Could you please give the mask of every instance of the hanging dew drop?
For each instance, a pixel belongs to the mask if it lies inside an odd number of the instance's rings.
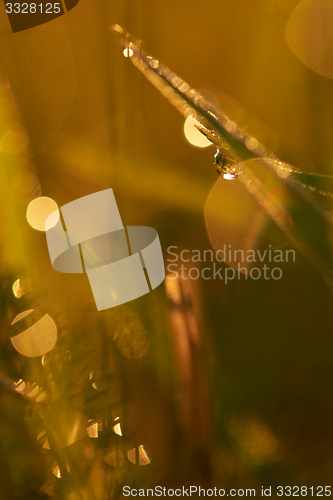
[[[236,161],[221,153],[221,149],[219,147],[214,156],[216,167],[217,172],[226,180],[233,180],[238,178],[242,174],[243,170]]]
[[[215,152],[214,159],[215,163],[217,172],[226,180],[233,180],[238,178],[242,174],[243,170],[240,166],[238,162],[226,140],[219,136],[217,132],[210,130],[198,123],[193,126],[202,134],[213,144],[217,147],[216,154]]]

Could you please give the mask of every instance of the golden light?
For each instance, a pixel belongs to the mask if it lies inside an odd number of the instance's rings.
[[[20,393],[22,393],[25,389],[26,385],[24,381],[21,378],[19,381],[15,383],[15,390]]]
[[[37,440],[41,439],[42,437],[46,436],[46,431],[43,431],[39,433],[37,437]]]
[[[11,325],[13,325],[28,315],[34,311],[35,310],[31,309],[22,312],[17,315],[12,322]]]
[[[134,53],[132,49],[130,48],[125,48],[123,51],[123,53],[124,57],[129,58],[127,57],[132,57]]]
[[[19,381],[14,383],[14,387],[15,391],[28,398],[33,399],[37,403],[41,402],[45,399],[46,395],[45,391],[37,385],[34,383],[25,383],[21,378]],[[38,437],[37,439],[41,439],[39,438],[42,437],[42,432]],[[45,430],[44,433],[45,435]]]
[[[35,385],[34,387],[33,385],[27,394],[28,397],[30,398],[34,398],[38,395],[40,390],[39,391],[39,387]]]
[[[122,424],[118,423],[113,427],[113,429],[115,433],[116,434],[120,436],[122,436],[122,432],[121,425]]]
[[[138,448],[139,460],[139,465],[148,465],[151,461],[151,459],[148,454],[144,446],[140,445]],[[134,464],[136,464],[136,448],[134,448],[129,451],[128,450],[127,456],[129,460],[130,461]]]
[[[21,298],[29,289],[31,285],[30,281],[27,279],[23,278],[19,278],[13,283],[12,288],[13,293],[16,298]]]
[[[40,403],[38,402],[42,402],[45,398],[46,396],[46,392],[44,391],[43,391],[35,398],[35,402]]]
[[[55,466],[52,471],[55,476],[60,479],[62,477],[61,474],[59,466]]]
[[[29,223],[31,227],[39,231],[45,231],[50,228],[56,225],[60,218],[60,214],[58,206],[55,201],[48,197],[38,197],[30,202],[28,206],[26,216]],[[48,220],[48,228],[45,224],[46,220],[51,214],[55,214],[52,218]]]
[[[19,279],[14,282],[12,287],[13,293],[16,298],[20,298],[23,294],[21,292],[20,285],[20,281]]]
[[[184,125],[184,133],[186,138],[192,145],[203,148],[211,145],[212,143],[199,131],[195,127],[195,125],[202,125],[191,115],[186,118]]]
[[[44,316],[32,326],[10,339],[15,349],[21,354],[28,357],[35,357],[42,356],[51,350],[54,346],[57,340],[57,328],[55,323],[51,317],[48,314]],[[21,313],[21,319],[27,314]],[[18,321],[16,316],[12,324]]]
[[[46,449],[50,449],[50,447],[48,439],[46,439],[43,445],[43,448]]]
[[[84,415],[76,411],[69,411],[69,412],[61,410],[57,417],[57,444],[59,449],[64,448],[87,436],[88,418]]]
[[[96,422],[88,426],[87,431],[88,434],[90,438],[98,438],[98,423]]]

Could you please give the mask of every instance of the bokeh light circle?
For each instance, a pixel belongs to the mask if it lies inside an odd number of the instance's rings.
[[[124,57],[129,58],[127,57],[132,57],[134,53],[132,49],[128,47],[126,47],[123,51],[123,53]]]
[[[186,118],[184,125],[184,133],[186,138],[192,145],[203,148],[211,145],[212,143],[199,131],[195,127],[195,125],[202,125],[191,115]]]
[[[332,58],[333,42],[333,33],[332,29],[333,17],[333,4],[331,0],[318,0],[314,1],[304,0],[297,5],[290,18],[286,27],[286,40],[290,48],[303,64],[319,74],[329,78],[333,78],[333,62]]]
[[[15,349],[21,354],[28,357],[40,357],[52,350],[56,343],[58,335],[57,332],[57,327],[50,315],[46,314],[40,318],[33,317],[33,310],[29,310],[23,312],[16,316],[12,322],[12,325],[18,333],[11,337],[11,341]]]
[[[32,200],[28,206],[26,215],[29,223],[31,227],[39,231],[46,231],[45,223],[47,218],[53,213],[58,211],[58,214],[54,217],[52,219],[53,224],[47,228],[52,227],[57,223],[60,218],[60,214],[58,206],[56,202],[50,198],[42,196]]]

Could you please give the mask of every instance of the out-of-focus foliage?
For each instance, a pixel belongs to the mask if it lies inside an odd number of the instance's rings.
[[[118,498],[123,485],[176,487],[187,483],[228,488],[247,488],[288,484],[330,484],[332,453],[332,378],[331,291],[316,269],[297,250],[295,262],[281,262],[282,279],[254,281],[243,276],[226,284],[222,279],[166,280],[165,286],[125,306],[97,314],[88,283],[83,276],[56,274],[49,261],[44,233],[35,230],[27,223],[26,210],[31,200],[41,195],[54,199],[59,206],[80,197],[112,186],[125,224],[153,226],[158,230],[168,267],[169,245],[190,251],[212,249],[206,229],[204,209],[216,179],[212,148],[196,149],[183,138],[183,117],[130,65],[109,33],[108,26],[119,22],[146,42],[148,49],[274,152],[277,157],[307,173],[332,174],[331,112],[333,101],[333,81],[311,71],[295,57],[286,40],[285,30],[297,0],[214,0],[206,5],[201,2],[118,2],[81,0],[74,10],[47,25],[12,35],[5,14],[1,13],[1,223],[0,448],[0,498],[29,499],[53,496],[68,500]],[[286,248],[292,248],[263,211],[255,213],[245,189],[235,197],[228,184],[220,193],[228,200],[219,211],[220,222],[249,237],[263,250],[269,243]],[[48,314],[57,327],[57,344],[45,357],[27,357],[15,349],[15,338]],[[317,238],[315,219],[311,220],[306,239]],[[249,224],[242,224],[241,211],[255,214]],[[318,208],[314,193],[311,199],[318,213],[330,207]],[[204,267],[205,262],[189,263],[185,267]],[[327,248],[314,241],[314,246],[326,253]],[[12,323],[19,313],[34,310]]]

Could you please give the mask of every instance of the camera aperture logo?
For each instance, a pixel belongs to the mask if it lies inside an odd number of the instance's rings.
[[[44,24],[65,14],[76,6],[80,0],[67,0],[49,1],[45,0],[27,1],[13,1],[3,0],[13,33],[22,31]]]
[[[124,227],[120,215],[112,188],[77,199],[61,207],[61,211],[66,228],[65,232],[58,209],[47,218],[45,224],[47,243],[52,265],[55,270],[64,273],[82,273],[86,272],[98,310],[104,310],[131,301],[148,293],[164,281],[165,273],[162,251],[157,231],[151,227],[139,226],[130,226]]]

